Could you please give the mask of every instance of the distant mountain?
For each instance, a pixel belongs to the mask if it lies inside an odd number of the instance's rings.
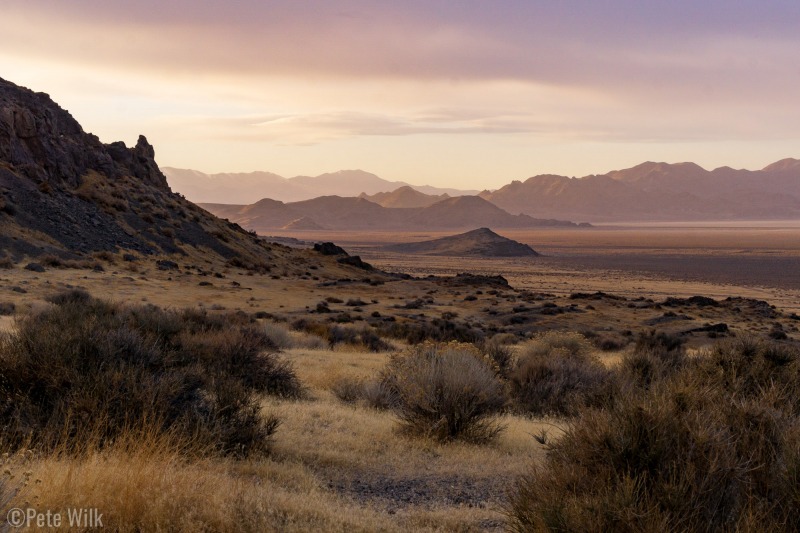
[[[425,207],[407,208],[387,208],[363,198],[354,197],[324,196],[305,201],[286,203],[265,199],[250,205],[199,204],[216,215],[237,223],[248,229],[263,233],[285,228],[296,221],[303,220],[303,225],[309,227],[313,225],[332,230],[453,230],[473,228],[477,225],[499,228],[521,228],[551,226],[574,227],[574,223],[565,221],[536,219],[527,215],[512,215],[478,196],[462,196],[446,199]],[[297,225],[291,229],[302,229]]]
[[[384,207],[401,208],[426,207],[443,200],[450,198],[449,194],[431,195],[420,192],[409,186],[403,186],[391,192],[382,192],[371,195],[364,193],[358,196],[378,204]]]
[[[479,196],[510,212],[594,222],[609,221],[642,221],[800,219],[800,160],[784,159],[759,171],[739,170],[723,167],[708,171],[693,163],[674,164],[645,162],[632,168],[577,179],[552,175],[541,175],[530,178],[524,182],[515,181],[493,192],[484,191]]]
[[[248,202],[255,198],[269,198],[286,202],[293,202],[311,199],[316,197],[336,195],[345,197],[356,196],[362,193],[369,195],[384,192],[390,192],[403,187],[409,187],[425,194],[436,195],[446,194],[450,196],[473,195],[480,191],[410,185],[404,182],[385,180],[373,174],[359,170],[346,170],[314,176],[299,176],[287,178],[268,172],[206,174],[195,170],[180,169],[169,167],[162,168],[172,189],[183,194],[186,198],[194,202],[240,204]]]
[[[501,236],[487,228],[481,228],[461,234],[432,240],[413,243],[404,243],[386,246],[383,248],[395,252],[429,255],[452,256],[509,257],[534,257],[540,255],[529,246]]]

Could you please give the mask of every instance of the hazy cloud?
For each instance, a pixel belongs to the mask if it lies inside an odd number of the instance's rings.
[[[348,157],[407,161],[404,151],[429,149],[431,135],[442,141],[435,149],[459,161],[478,157],[477,138],[490,161],[518,169],[531,164],[528,153],[536,153],[537,161],[562,159],[568,166],[575,159],[569,147],[576,143],[615,143],[620,153],[642,143],[716,142],[716,153],[725,155],[725,141],[753,142],[762,148],[773,140],[790,141],[798,138],[800,78],[800,2],[739,0],[652,2],[609,0],[404,1],[374,0],[242,0],[224,3],[214,0],[140,0],[134,3],[115,0],[4,0],[0,22],[0,76],[34,84],[71,109],[86,126],[111,140],[144,132],[168,140],[159,152],[177,158],[191,158],[193,142],[238,141],[284,147],[326,146],[325,157],[338,161],[343,139],[366,139],[372,144],[350,145]],[[229,154],[202,153],[203,162],[214,156],[240,164],[246,156],[243,148]]]

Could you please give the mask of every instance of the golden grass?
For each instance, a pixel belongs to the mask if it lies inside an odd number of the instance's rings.
[[[442,444],[399,435],[393,414],[341,403],[330,391],[332,376],[371,376],[386,363],[388,354],[299,349],[287,351],[309,393],[306,400],[264,400],[265,413],[276,414],[284,420],[276,435],[273,454],[268,458],[243,459],[201,458],[152,435],[127,435],[110,448],[76,457],[64,454],[45,456],[21,455],[8,459],[6,467],[14,477],[3,476],[0,490],[19,490],[8,506],[65,512],[67,508],[81,507],[98,508],[107,529],[117,531],[449,531],[475,531],[502,528],[504,520],[500,505],[514,479],[542,457],[543,449],[532,436],[546,429],[558,433],[546,422],[505,415],[501,420],[507,428],[492,445]],[[403,493],[361,495],[346,488],[353,482],[391,487],[394,481],[432,487],[431,497],[422,501],[403,501]],[[452,501],[450,484],[455,478],[463,487],[484,486],[484,494],[476,496],[475,504]]]

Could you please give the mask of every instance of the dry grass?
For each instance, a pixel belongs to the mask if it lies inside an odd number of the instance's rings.
[[[74,507],[97,507],[103,514],[104,527],[120,531],[313,531],[479,531],[503,528],[502,502],[512,480],[532,462],[540,461],[544,448],[532,437],[551,427],[548,423],[505,415],[501,420],[506,429],[492,444],[481,446],[464,443],[439,443],[398,434],[396,417],[389,412],[343,404],[330,392],[332,370],[337,369],[339,376],[374,376],[388,362],[388,354],[318,350],[291,349],[283,355],[292,361],[307,391],[307,399],[265,398],[262,414],[282,418],[269,458],[238,459],[189,455],[159,436],[123,434],[113,446],[80,454],[14,455],[6,466],[15,478],[4,477],[0,489],[15,491],[26,478],[31,482],[12,498],[11,506],[58,510]]]

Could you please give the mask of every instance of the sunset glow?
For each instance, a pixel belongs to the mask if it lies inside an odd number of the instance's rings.
[[[140,133],[149,137],[161,165],[212,172],[266,170],[286,176],[313,175],[344,168],[362,168],[387,179],[449,187],[489,189],[542,172],[577,176],[632,166],[643,161],[694,161],[708,169],[723,165],[755,169],[782,158],[798,156],[800,24],[800,6],[795,2],[675,2],[657,5],[630,1],[596,2],[390,2],[386,1],[290,2],[248,0],[232,3],[193,1],[155,2],[6,0],[0,19],[0,77],[48,94],[105,143],[120,140],[132,145]]]

